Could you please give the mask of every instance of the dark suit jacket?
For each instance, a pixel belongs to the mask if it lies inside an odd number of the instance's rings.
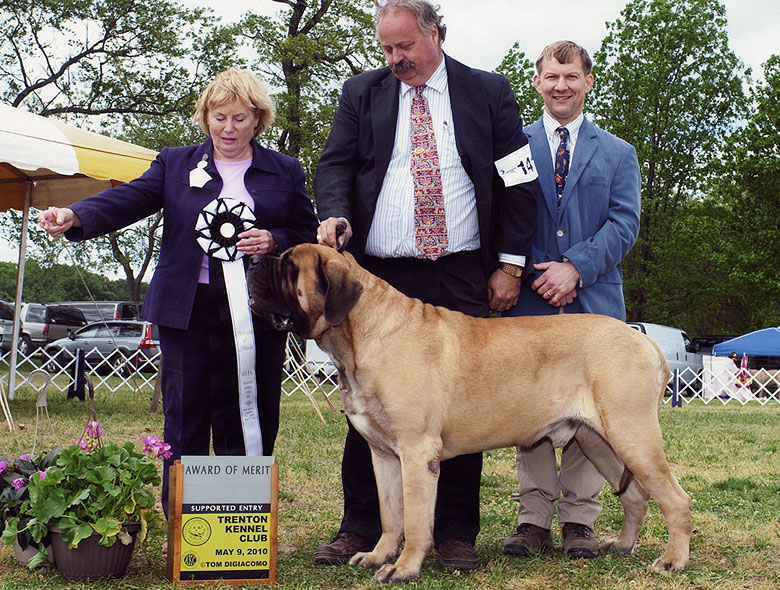
[[[156,324],[179,329],[187,328],[192,310],[203,254],[195,239],[195,228],[198,212],[219,195],[223,185],[214,162],[211,139],[200,145],[163,149],[146,173],[137,179],[76,203],[70,207],[80,218],[82,227],[69,230],[66,235],[70,240],[84,240],[120,229],[162,209],[164,213],[163,233],[159,260],[144,301],[141,317]],[[312,204],[305,190],[303,172],[299,163],[293,158],[265,148],[253,140],[253,161],[244,178],[245,185],[255,204],[256,227],[270,231],[280,249],[284,250],[298,243],[314,241],[317,223]],[[204,156],[208,157],[206,170],[213,178],[201,188],[190,187],[188,174]]]
[[[597,127],[585,119],[581,125],[559,210],[555,185],[552,158],[542,118],[526,128],[542,191],[533,246],[533,262],[561,261],[566,256],[581,274],[582,287],[577,289],[577,299],[585,312],[603,314],[626,320],[621,263],[637,239],[640,214],[640,172],[635,149],[628,143]],[[524,282],[518,303],[507,315],[543,315],[559,313],[559,309],[550,305],[530,288],[530,278]]]
[[[519,115],[519,110],[507,80],[501,76],[469,68],[445,55],[456,142],[463,166],[474,184],[484,267],[490,273],[497,265],[497,252],[530,256],[538,188],[536,181],[505,188],[495,169],[494,162],[527,144]],[[345,217],[351,222],[354,235],[348,247],[359,260],[362,256],[378,198],[393,150],[399,105],[399,80],[386,67],[353,77],[344,84],[337,113],[318,166],[314,184],[318,213],[321,220],[331,217]]]

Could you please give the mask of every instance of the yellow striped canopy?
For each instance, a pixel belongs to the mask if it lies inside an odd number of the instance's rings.
[[[43,117],[0,103],[0,211],[11,209],[24,210],[26,183],[33,180],[30,206],[42,209],[52,206],[64,206],[116,185],[136,178],[146,171],[156,156],[156,152],[136,145],[84,130],[56,120]]]

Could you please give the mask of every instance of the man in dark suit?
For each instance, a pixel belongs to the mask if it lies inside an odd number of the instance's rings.
[[[318,232],[319,243],[337,246],[336,225],[339,220],[347,221],[346,245],[363,266],[409,296],[476,316],[509,309],[517,301],[524,262],[530,253],[538,188],[536,174],[510,85],[503,77],[469,68],[445,55],[440,47],[447,31],[436,8],[425,0],[390,0],[377,7],[377,35],[389,66],[354,77],[344,84],[338,110],[315,177],[315,197],[321,222]],[[479,528],[479,491],[482,456],[478,453],[442,462],[433,539],[441,562],[448,567],[471,569],[480,564],[473,547]],[[368,446],[350,423],[342,465],[345,511],[337,538],[315,551],[316,563],[344,563],[357,552],[371,550],[381,532],[376,486]],[[421,395],[437,394],[420,383]]]
[[[583,115],[585,97],[592,87],[591,61],[586,50],[567,40],[546,46],[536,63],[535,87],[544,99],[544,116],[526,129],[542,190],[533,246],[533,269],[529,269],[517,305],[503,315],[548,315],[562,313],[596,313],[626,320],[621,263],[637,239],[640,211],[640,173],[635,149],[624,141],[590,123]],[[531,450],[517,450],[519,527],[504,543],[504,553],[525,556],[552,548],[551,525],[557,502],[558,522],[562,528],[564,553],[574,558],[597,557],[599,546],[594,536],[594,523],[602,508],[597,497],[605,481],[573,441],[563,448],[559,473],[552,444],[547,441]]]

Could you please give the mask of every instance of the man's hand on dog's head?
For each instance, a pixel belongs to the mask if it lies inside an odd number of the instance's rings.
[[[322,222],[318,228],[317,233],[317,240],[318,244],[328,246],[336,249],[342,251],[346,246],[353,233],[351,226],[345,218],[341,218],[331,217]]]

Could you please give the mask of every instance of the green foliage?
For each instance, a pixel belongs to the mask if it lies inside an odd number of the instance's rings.
[[[47,553],[41,542],[53,526],[59,529],[63,542],[75,549],[81,541],[96,533],[100,535],[99,545],[109,547],[119,540],[126,543],[131,539],[122,533],[122,528],[129,524],[141,524],[139,539],[143,541],[149,524],[159,524],[161,517],[154,511],[155,495],[150,486],[158,486],[160,482],[157,466],[152,458],[135,450],[133,443],[127,442],[120,446],[112,442],[103,446],[94,438],[85,443],[71,445],[63,449],[51,466],[43,472],[37,471],[29,477],[27,490],[29,497],[18,510],[20,516],[10,519],[2,537],[4,543],[11,544],[20,533],[28,532],[40,548],[37,557],[29,563],[31,569],[45,561]],[[92,423],[97,429],[97,422]]]
[[[179,145],[187,138],[200,135],[189,122],[198,93],[217,71],[243,63],[236,55],[235,29],[221,26],[206,9],[184,9],[180,4],[166,0],[0,0],[0,100],[39,114],[79,116],[79,121],[95,121],[84,116],[101,115],[98,125],[139,144],[159,150],[163,145]],[[86,267],[109,272],[124,271],[129,297],[139,299],[143,279],[156,258],[159,217],[151,217],[127,230],[72,248]],[[62,247],[32,224],[30,228],[30,256],[49,266],[57,260]],[[2,224],[6,234],[18,237],[20,218],[13,211]]]
[[[543,100],[533,84],[535,69],[534,63],[519,49],[519,42],[515,42],[510,50],[495,71],[508,79],[520,108],[520,114],[524,125],[528,125],[541,117],[543,112]]]
[[[14,538],[18,540],[20,547],[24,549],[31,545],[35,547],[39,547],[28,530],[18,534],[17,528],[25,529],[30,520],[30,516],[21,513],[22,506],[29,498],[29,485],[31,477],[36,473],[46,470],[58,456],[59,448],[32,458],[25,454],[21,455],[17,460],[0,457],[0,533],[4,533],[8,521],[13,518],[17,518],[8,534],[12,543]]]
[[[167,0],[1,0],[0,8],[0,98],[14,106],[24,105],[30,111],[45,115],[70,113],[80,115],[138,113],[165,115],[177,112],[189,106],[203,79],[211,73],[207,67],[190,69],[182,64],[186,59],[202,65],[216,54],[226,56],[234,45],[230,39],[211,30],[215,28],[214,18],[205,16],[203,9],[189,10]]]
[[[106,276],[86,271],[81,267],[81,275],[73,265],[56,264],[49,267],[43,267],[35,260],[28,260],[25,266],[25,274],[23,294],[23,301],[45,303],[65,301],[81,301],[90,299],[90,294],[96,300],[131,300],[126,280],[109,280]],[[14,301],[16,289],[16,263],[0,262],[0,298],[10,301]],[[144,284],[141,293],[142,302],[146,284]],[[82,276],[88,287],[82,282]]]
[[[634,0],[628,3],[617,20],[607,24],[607,34],[594,58],[595,85],[588,105],[598,124],[636,147],[642,174],[642,216],[638,243],[624,262],[628,313],[629,319],[657,320],[658,307],[668,310],[676,305],[689,308],[699,305],[698,293],[709,286],[710,276],[701,274],[701,269],[712,265],[706,252],[692,252],[691,233],[698,234],[697,217],[702,210],[693,203],[700,198],[707,179],[720,172],[716,157],[724,138],[744,111],[745,102],[739,61],[729,47],[724,7],[716,0]],[[669,285],[680,286],[670,293]]]
[[[764,82],[757,84],[752,93],[752,107],[743,126],[730,136],[723,149],[721,174],[712,180],[711,191],[722,199],[726,226],[718,242],[727,245],[731,254],[731,286],[737,286],[744,294],[744,305],[737,311],[739,316],[763,321],[760,327],[780,324],[780,309],[777,294],[780,289],[780,270],[775,263],[780,255],[780,142],[780,55],[772,55],[764,65]]]
[[[256,68],[263,73],[271,87],[284,89],[275,96],[277,111],[276,122],[269,132],[275,139],[276,149],[300,159],[310,186],[318,159],[328,134],[338,98],[341,83],[344,79],[380,65],[380,53],[374,41],[373,14],[366,9],[372,4],[363,0],[325,0],[318,2],[273,0],[284,6],[274,18],[250,13],[239,23],[239,29],[257,53]]]

